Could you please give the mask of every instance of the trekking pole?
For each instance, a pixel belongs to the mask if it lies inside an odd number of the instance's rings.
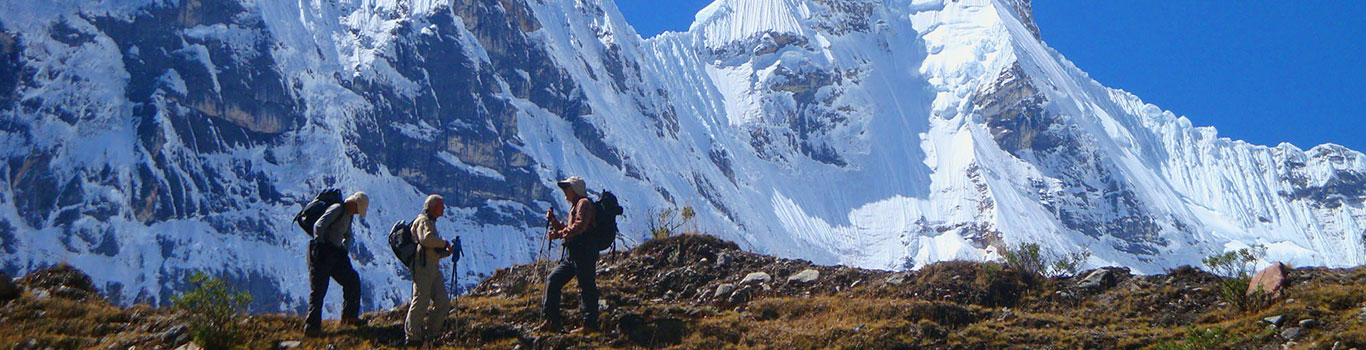
[[[460,293],[455,290],[455,286],[459,286],[460,283],[455,283],[455,266],[456,262],[460,261],[460,252],[451,252],[451,294],[455,294],[455,297],[459,297]],[[451,243],[451,247],[455,247],[455,243]]]
[[[549,254],[551,254],[551,241],[550,234],[553,230],[552,220],[547,217],[546,224],[546,232],[543,239],[545,243],[542,247],[542,252],[545,257],[542,262],[548,266],[543,270],[543,274],[549,274]]]

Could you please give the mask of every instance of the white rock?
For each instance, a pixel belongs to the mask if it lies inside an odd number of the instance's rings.
[[[819,278],[820,274],[819,270],[811,269],[807,269],[800,272],[789,277],[788,280],[789,283],[810,283],[814,281]]]
[[[735,285],[731,284],[720,284],[715,290],[713,294],[713,298],[719,299],[724,298],[730,295],[735,289]]]
[[[768,273],[762,272],[755,272],[749,274],[744,277],[740,283],[742,285],[747,285],[759,283],[766,283],[771,282],[772,278]]]

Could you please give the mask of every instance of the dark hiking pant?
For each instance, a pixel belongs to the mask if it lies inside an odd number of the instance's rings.
[[[560,311],[561,292],[564,285],[573,278],[577,278],[578,284],[580,289],[581,307],[584,317],[585,326],[596,326],[598,319],[598,304],[599,292],[596,286],[595,277],[596,262],[598,258],[598,252],[584,249],[568,248],[569,252],[560,262],[547,278],[547,284],[543,302],[543,312],[547,320],[554,322],[560,322],[562,318]]]
[[[321,330],[321,324],[322,304],[331,280],[335,280],[342,288],[344,303],[342,313],[342,319],[354,319],[359,317],[360,283],[358,274],[352,266],[346,250],[324,242],[316,241],[309,244],[307,256],[308,260],[310,287],[308,314],[305,325],[305,329],[312,329]]]

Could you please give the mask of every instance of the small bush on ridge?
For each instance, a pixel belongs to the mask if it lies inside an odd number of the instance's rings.
[[[1005,249],[1003,255],[1006,267],[1033,274],[1039,274],[1049,276],[1059,276],[1076,274],[1083,267],[1083,263],[1090,257],[1090,253],[1085,251],[1066,254],[1060,257],[1052,258],[1047,257],[1043,254],[1039,245],[1034,243],[1025,243],[1014,247]]]
[[[195,285],[193,289],[173,298],[172,302],[175,307],[190,313],[189,331],[194,342],[207,350],[228,349],[237,344],[241,344],[239,327],[240,313],[253,300],[251,295],[233,289],[220,279],[210,277],[202,272],[194,272],[190,277],[190,284]]]
[[[1271,299],[1268,291],[1254,291],[1249,293],[1248,289],[1256,263],[1264,257],[1266,250],[1261,246],[1254,246],[1210,256],[1201,261],[1214,274],[1219,277],[1218,288],[1220,298],[1243,311],[1253,311],[1260,310],[1270,305]]]

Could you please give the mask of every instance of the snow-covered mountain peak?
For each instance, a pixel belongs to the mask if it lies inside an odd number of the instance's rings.
[[[757,35],[769,33],[790,34],[801,34],[807,29],[805,22],[812,10],[808,0],[717,0],[698,12],[689,31],[701,34],[709,48],[719,48],[737,41],[744,41]]]

